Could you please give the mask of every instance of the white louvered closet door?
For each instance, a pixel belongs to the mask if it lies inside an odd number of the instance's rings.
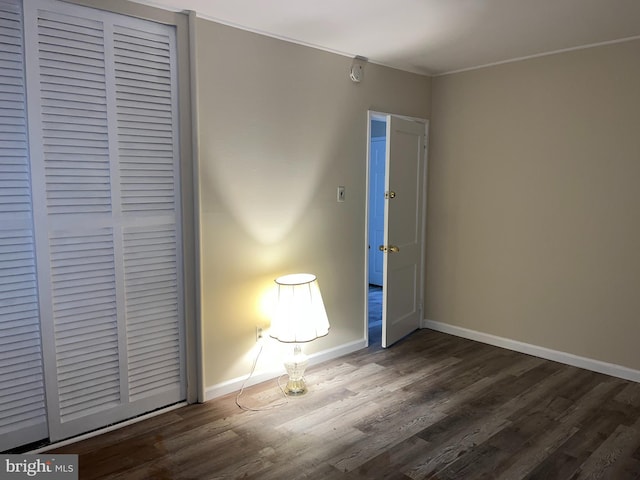
[[[27,135],[25,83],[24,76],[22,14],[20,0],[0,0],[0,451],[48,437],[46,419],[37,290]]]
[[[51,0],[29,0],[25,5],[28,105],[43,345],[50,438],[55,441],[183,400],[186,396],[183,346],[182,265],[180,219],[175,56],[175,35],[172,27]]]

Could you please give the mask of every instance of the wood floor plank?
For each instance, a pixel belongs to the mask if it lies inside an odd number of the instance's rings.
[[[247,388],[239,400],[259,411],[245,411],[235,406],[236,392],[200,405],[190,405],[109,433],[57,449],[58,453],[79,453],[81,480],[115,480],[312,479],[317,480],[436,479],[465,480],[488,479],[518,480],[522,479],[569,480],[604,478],[615,480],[640,479],[640,384],[603,375],[433,331],[420,330],[387,350],[376,346],[310,368],[307,373],[308,394],[284,400],[275,380]]]
[[[425,407],[415,406],[411,408],[403,408],[404,415],[400,418],[393,414],[393,421],[388,418],[384,428],[378,429],[377,433],[367,435],[367,441],[358,443],[350,446],[335,456],[329,459],[329,463],[341,471],[349,472],[354,470],[384,451],[409,438],[429,425],[443,417],[442,413]]]
[[[615,398],[615,400],[623,404],[635,407],[640,409],[640,383],[634,383],[628,382],[623,389]]]
[[[562,408],[554,408],[555,403],[544,409],[552,418],[551,425],[539,435],[532,439],[520,450],[518,455],[510,459],[501,468],[505,478],[523,478],[532,473],[537,468],[547,462],[552,465],[555,460],[552,456],[554,454],[566,459],[560,448],[579,431],[583,423],[588,421],[594,409],[608,401],[616,390],[616,382],[605,382],[597,384],[574,404],[563,404]],[[563,389],[559,389],[556,393],[562,393]]]
[[[401,442],[389,449],[384,451],[358,467],[357,474],[365,478],[388,479],[397,478],[400,474],[402,479],[413,478],[403,471],[403,466],[422,454],[428,446],[428,442],[416,436],[412,436]]]
[[[580,468],[573,478],[576,480],[613,479],[618,480],[625,476],[625,467],[620,460],[628,457],[640,443],[640,421],[629,427],[620,424],[614,431],[593,453],[580,467]]]
[[[451,411],[444,420],[419,433],[418,436],[428,441],[430,446],[422,455],[409,464],[404,473],[415,479],[426,478],[445,468],[462,456],[468,451],[481,444],[510,424],[509,417],[524,404],[538,405],[543,398],[552,394],[555,389],[569,378],[570,372],[561,371],[544,377],[542,370],[530,378],[536,379],[535,388],[521,389],[521,393],[508,398],[502,396],[501,388],[488,388],[483,392],[478,392],[477,397],[465,402],[459,401],[460,396],[454,397],[460,403],[452,405]],[[514,476],[504,478],[519,478]]]
[[[619,425],[620,416],[600,416],[598,405],[591,409],[584,410],[578,431],[574,434],[552,454],[540,464],[528,475],[523,478],[530,479],[539,479],[548,478],[552,474],[563,476],[558,478],[572,478],[583,464],[615,430]],[[610,394],[601,400],[605,402],[614,396]]]

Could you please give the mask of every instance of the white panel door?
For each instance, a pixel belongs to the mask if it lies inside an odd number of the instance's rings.
[[[53,441],[113,423],[185,399],[184,373],[181,241],[180,220],[175,55],[175,33],[170,27],[52,0],[31,0],[25,4],[28,105],[37,255],[49,430]]]
[[[46,419],[35,257],[26,116],[26,102],[23,55],[23,31],[21,2],[17,0],[0,0],[0,451],[46,438],[48,434]]]
[[[426,130],[425,123],[389,115],[387,119],[387,163],[386,190],[388,197],[385,201],[385,242],[383,304],[382,347],[388,347],[419,327],[422,313],[423,221],[424,202],[426,191]]]

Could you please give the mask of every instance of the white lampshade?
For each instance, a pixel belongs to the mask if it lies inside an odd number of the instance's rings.
[[[282,276],[275,280],[277,287],[276,308],[270,329],[270,336],[282,342],[293,343],[309,342],[319,337],[327,335],[330,327],[316,276],[312,274],[302,273]]]

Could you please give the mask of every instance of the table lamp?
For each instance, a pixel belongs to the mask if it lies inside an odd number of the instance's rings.
[[[302,352],[300,344],[327,335],[330,327],[316,276],[308,273],[299,273],[278,277],[275,281],[277,286],[276,305],[275,313],[270,328],[270,336],[282,342],[294,344],[292,356],[286,359],[284,363],[288,376],[288,380],[285,390],[286,394],[292,396],[303,395],[307,390],[303,376],[308,363],[307,357]]]

